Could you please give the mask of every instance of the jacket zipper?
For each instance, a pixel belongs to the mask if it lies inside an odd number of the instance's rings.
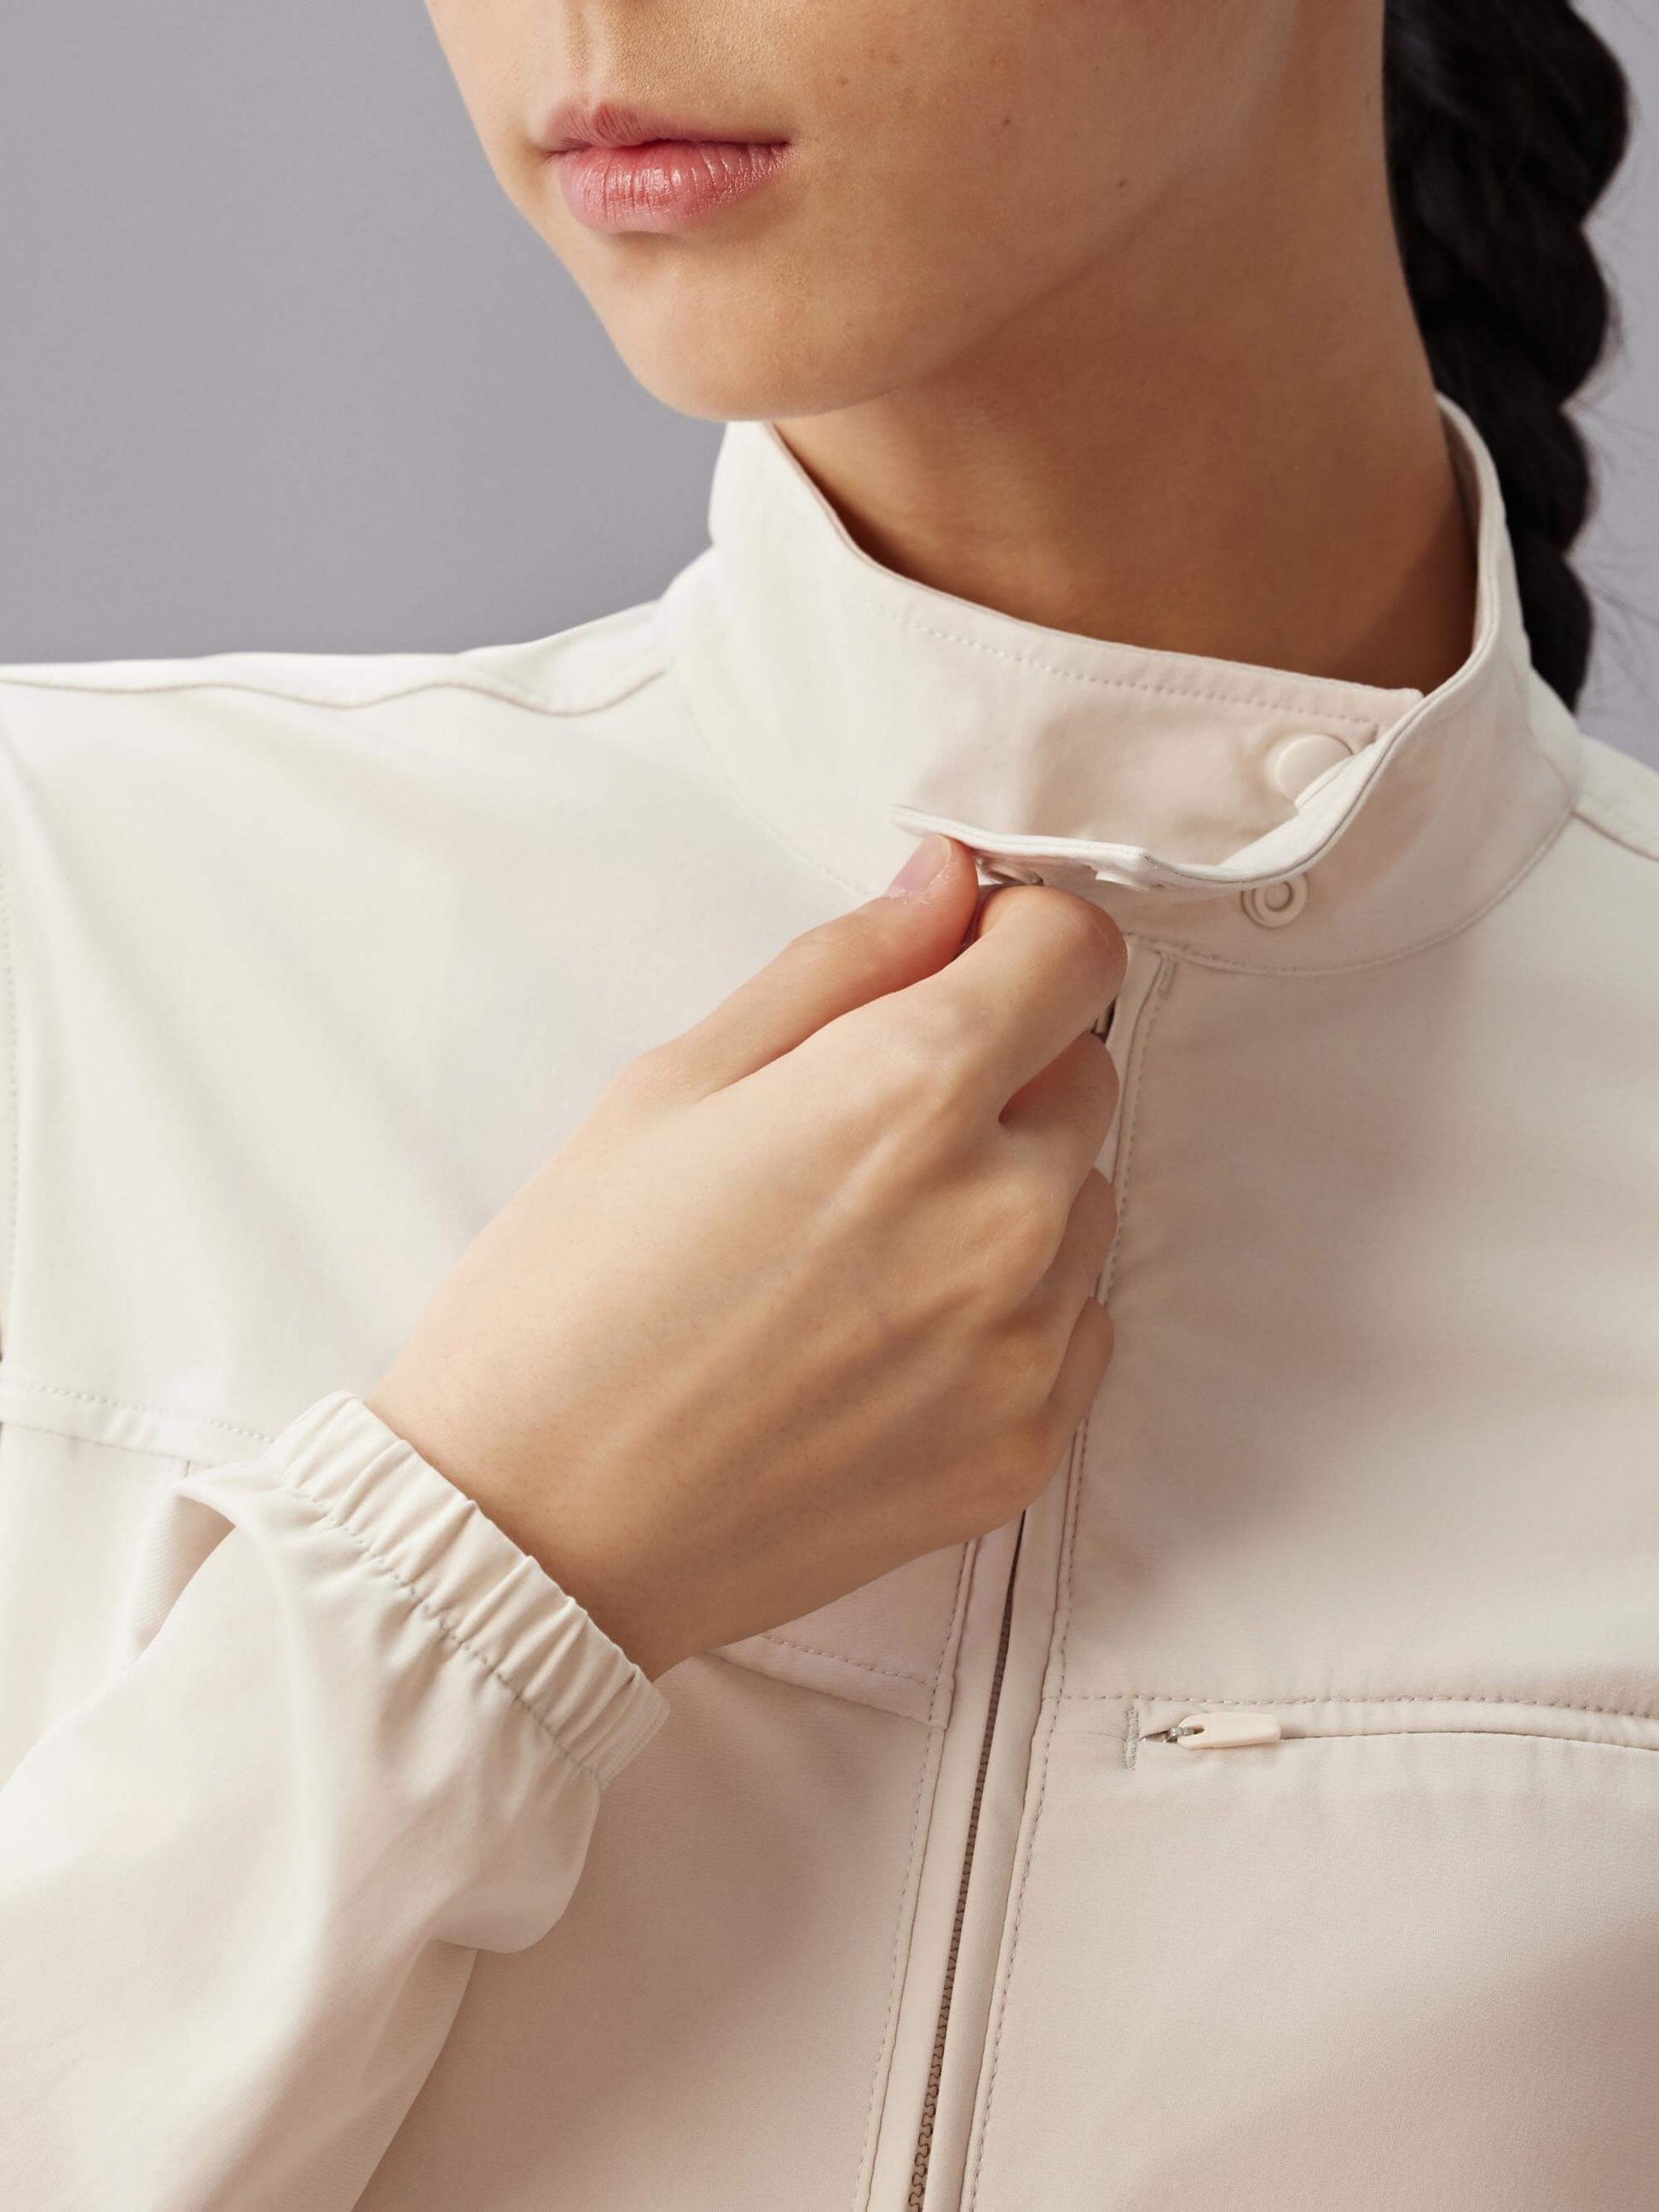
[[[922,2212],[957,1956],[961,1940],[981,1808],[1011,1634],[1017,1571],[1025,1520],[1022,1514],[1009,1570],[998,1645],[965,1839],[963,1858],[941,1989],[941,1996],[907,2203],[907,2212]]]
[[[1026,1520],[1022,1513],[1009,1570],[998,1644],[963,1848],[963,1856],[905,2211],[923,2212],[924,2203],[958,1954],[964,1923],[981,1806],[1011,1638],[1020,1547]],[[1129,969],[1121,990],[1091,1032],[1108,1042],[1121,1025],[1123,1041],[1118,1057],[1120,1077],[1127,1082],[1127,1058],[1141,1011],[1164,964],[1157,954],[1147,963],[1142,949],[1131,945]],[[1107,1173],[1115,1171],[1121,1126],[1121,1108],[1102,1164]],[[1120,1025],[1118,1016],[1127,997],[1132,1000],[1127,1021]]]

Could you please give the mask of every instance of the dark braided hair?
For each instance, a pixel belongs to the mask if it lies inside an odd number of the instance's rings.
[[[1601,360],[1613,329],[1614,306],[1583,225],[1621,163],[1630,133],[1629,88],[1617,59],[1568,0],[1387,0],[1385,100],[1391,192],[1408,283],[1437,388],[1468,411],[1491,450],[1502,483],[1534,665],[1570,706],[1577,702],[1588,670],[1595,621],[1589,597],[1566,557],[1589,513],[1594,483],[1586,447],[1565,406]]]

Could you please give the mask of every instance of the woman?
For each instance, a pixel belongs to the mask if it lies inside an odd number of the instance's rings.
[[[1309,2212],[1637,2205],[1653,2195],[1659,1825],[1659,786],[1574,726],[1591,622],[1567,556],[1587,506],[1583,452],[1562,410],[1601,349],[1607,301],[1581,228],[1623,149],[1624,87],[1606,51],[1560,0],[956,0],[946,4],[434,0],[435,24],[493,166],[654,392],[727,428],[704,554],[653,605],[532,643],[446,655],[266,655],[9,669],[0,692],[12,1071],[3,1369],[0,2174],[18,2208],[797,2212]]]

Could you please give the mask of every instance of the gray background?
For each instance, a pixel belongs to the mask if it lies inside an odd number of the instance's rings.
[[[707,483],[720,429],[672,415],[633,386],[575,287],[494,185],[416,0],[284,0],[281,7],[215,8],[179,0],[8,0],[0,144],[0,662],[187,654],[246,647],[367,651],[454,647],[538,635],[654,593],[703,541]],[[1605,617],[1587,725],[1659,763],[1659,157],[1650,122],[1600,229],[1624,291],[1627,346],[1585,409],[1609,486],[1584,557]],[[1586,9],[1626,56],[1647,115],[1659,123],[1659,33],[1649,0],[1591,0]]]

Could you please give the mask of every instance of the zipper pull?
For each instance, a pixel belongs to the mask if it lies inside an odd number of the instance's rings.
[[[1142,1741],[1166,1740],[1189,1748],[1243,1747],[1280,1741],[1283,1729],[1276,1717],[1261,1712],[1224,1711],[1191,1714],[1161,1729],[1144,1732]]]

